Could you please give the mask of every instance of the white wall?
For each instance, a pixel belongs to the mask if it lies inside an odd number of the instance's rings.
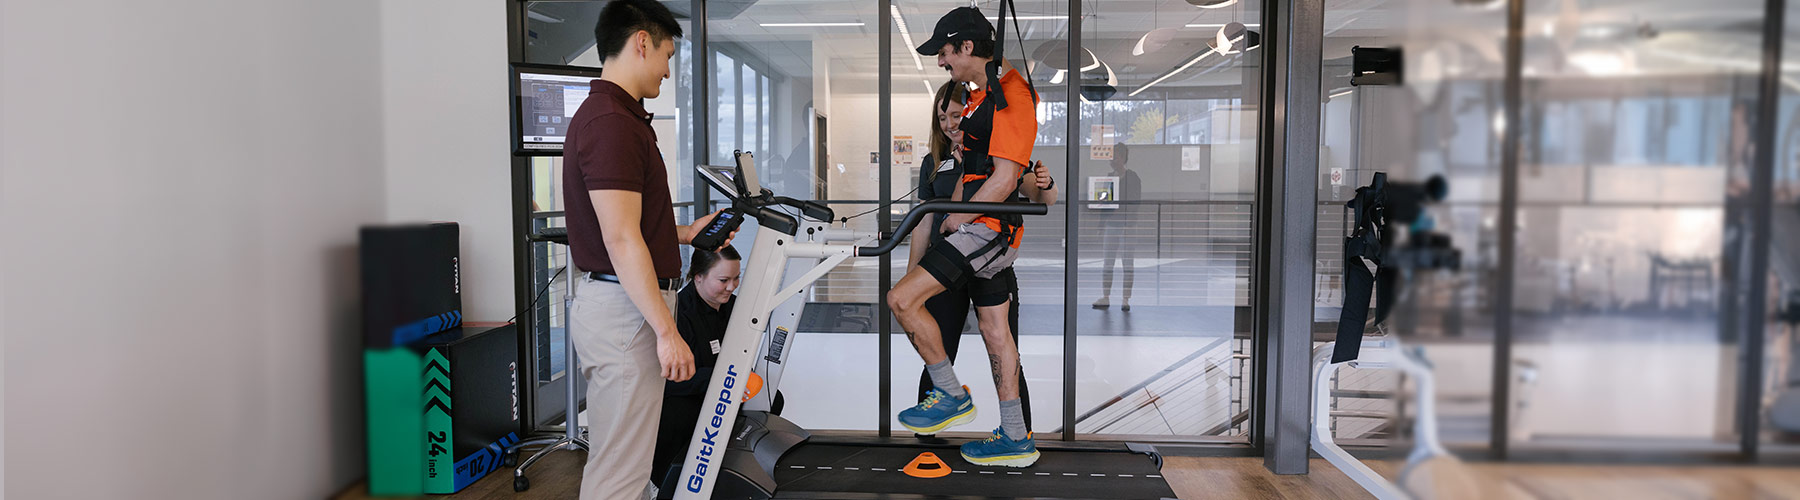
[[[828,170],[828,198],[839,200],[859,199],[870,200],[877,198],[879,183],[874,164],[869,162],[869,154],[889,145],[878,137],[879,98],[874,94],[831,95],[830,105],[842,119],[828,119],[830,166]],[[936,119],[931,110],[930,97],[921,90],[910,93],[896,93],[893,102],[892,135],[911,135],[914,141],[929,140],[930,120]],[[913,169],[924,153],[915,147],[914,165],[894,164],[891,195],[899,199],[913,189],[916,179]],[[835,167],[841,163],[846,170],[840,174]]]
[[[9,437],[6,492],[16,498],[318,499],[362,475],[355,243],[357,226],[384,219],[378,9],[364,0],[281,2],[92,0],[80,2],[7,2],[0,6],[0,138],[0,210],[4,319]]]
[[[506,12],[504,2],[444,2],[424,0],[385,0],[380,2],[381,104],[385,116],[386,214],[390,221],[453,221],[460,224],[464,314],[471,321],[502,321],[515,315],[514,297],[510,176]]]

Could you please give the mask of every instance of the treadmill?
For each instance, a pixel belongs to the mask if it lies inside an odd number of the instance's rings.
[[[937,213],[971,213],[1044,215],[1048,207],[1042,204],[932,201],[916,206],[884,241],[881,236],[831,228],[832,211],[821,204],[774,195],[760,186],[751,153],[739,151],[734,166],[696,166],[704,180],[731,200],[732,218],[755,217],[757,235],[742,274],[738,296],[706,394],[717,395],[705,401],[682,466],[660,478],[660,497],[681,499],[860,498],[1175,498],[1173,491],[1160,474],[1161,458],[1150,445],[1039,441],[1040,461],[1028,468],[974,466],[962,460],[958,446],[967,439],[866,438],[849,436],[817,437],[771,411],[804,302],[801,297],[817,279],[852,257],[876,257],[888,254],[927,216]],[[902,471],[925,451],[935,454],[949,471],[936,479],[915,477]],[[830,396],[794,394],[796,398]]]

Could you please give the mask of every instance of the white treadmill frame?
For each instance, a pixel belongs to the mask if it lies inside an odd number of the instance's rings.
[[[674,499],[708,499],[716,487],[741,404],[745,410],[768,411],[780,382],[787,355],[792,351],[796,326],[805,300],[796,300],[819,278],[857,254],[858,248],[877,240],[877,235],[830,228],[828,221],[802,220],[794,236],[758,224],[755,241],[741,278],[742,282],[706,395],[711,395],[705,401],[684,459]],[[750,181],[744,187],[756,192],[753,160],[747,153],[739,157],[740,178]],[[756,373],[764,379],[764,387],[747,403],[743,393],[749,373]],[[704,168],[708,181],[718,189],[726,188]]]
[[[1340,367],[1346,365],[1363,369],[1391,368],[1400,370],[1414,380],[1418,413],[1414,427],[1415,448],[1408,455],[1408,464],[1431,456],[1448,455],[1438,438],[1433,375],[1429,366],[1415,354],[1403,350],[1399,339],[1390,337],[1364,336],[1358,359],[1336,364],[1329,362],[1336,342],[1326,343],[1315,348],[1313,352],[1312,428],[1311,445],[1314,450],[1379,500],[1404,500],[1413,498],[1399,486],[1380,475],[1335,443],[1330,424],[1331,379]]]

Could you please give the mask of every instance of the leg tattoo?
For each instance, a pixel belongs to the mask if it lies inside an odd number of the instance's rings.
[[[1001,385],[1002,375],[1002,370],[1000,357],[996,354],[990,353],[988,356],[990,360],[991,373],[996,387]]]

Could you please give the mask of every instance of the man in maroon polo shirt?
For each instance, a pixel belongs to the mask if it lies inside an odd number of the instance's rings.
[[[567,226],[577,285],[571,311],[570,330],[587,384],[589,451],[580,489],[582,500],[645,498],[651,491],[649,478],[665,380],[685,381],[695,374],[693,356],[679,334],[669,304],[674,302],[682,266],[678,245],[687,244],[714,216],[702,217],[690,226],[676,226],[666,172],[642,99],[657,97],[682,30],[669,9],[651,0],[614,0],[602,8],[595,30],[597,48],[604,59],[601,79],[593,80],[591,92],[571,120],[564,151],[564,190]]]

